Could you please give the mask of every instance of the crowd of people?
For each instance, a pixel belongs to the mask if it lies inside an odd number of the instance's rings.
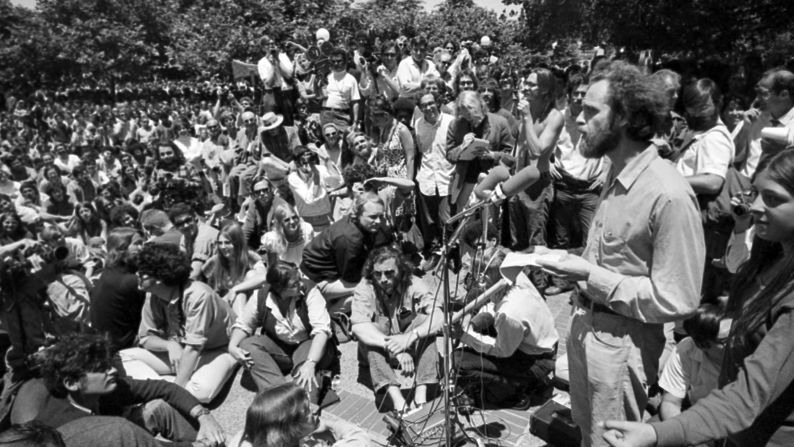
[[[547,396],[555,376],[569,384],[573,417],[585,446],[696,445],[726,439],[729,445],[790,445],[792,420],[794,253],[794,73],[750,57],[744,65],[724,69],[672,60],[661,66],[601,54],[566,66],[507,67],[487,36],[476,42],[430,44],[420,36],[373,42],[365,32],[343,46],[322,28],[308,47],[262,37],[256,78],[234,82],[173,82],[66,88],[9,97],[0,117],[0,286],[4,330],[8,333],[2,416],[11,427],[0,439],[33,439],[40,445],[157,445],[162,438],[177,445],[298,446],[325,431],[343,445],[371,445],[366,433],[343,422],[317,418],[318,410],[336,397],[333,384],[341,373],[339,344],[357,342],[359,381],[373,391],[376,409],[402,417],[431,402],[446,379],[456,380],[465,406],[527,408],[532,397]],[[257,395],[247,414],[244,432],[229,440],[210,412],[221,405],[239,368]],[[547,302],[568,291],[573,308],[566,356],[557,358],[559,335]],[[462,271],[466,293],[446,304],[430,277]],[[454,340],[453,373],[441,370],[437,338],[444,332]],[[536,255],[524,268],[502,268],[506,258],[517,251]],[[468,225],[450,225],[451,215],[478,208]],[[472,309],[465,306],[485,292],[491,303]],[[452,326],[444,326],[449,313],[467,310]]]

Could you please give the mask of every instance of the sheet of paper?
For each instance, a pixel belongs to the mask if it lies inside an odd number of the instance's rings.
[[[540,267],[537,263],[538,259],[557,261],[568,252],[564,250],[554,249],[544,249],[539,253],[508,253],[500,267],[500,272],[503,278],[513,283],[518,274],[527,266]]]

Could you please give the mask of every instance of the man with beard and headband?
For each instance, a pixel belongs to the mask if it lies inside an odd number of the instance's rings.
[[[650,141],[663,123],[669,107],[663,86],[658,80],[641,73],[637,67],[620,61],[599,65],[592,76],[578,120],[581,135],[580,151],[587,158],[607,157],[611,165],[582,256],[567,254],[555,260],[538,260],[539,264],[550,273],[578,283],[573,298],[574,308],[567,348],[570,373],[570,393],[573,419],[582,431],[583,446],[607,446],[599,422],[610,419],[640,421],[648,399],[648,387],[657,380],[659,358],[665,345],[664,323],[684,319],[695,312],[699,303],[705,253],[703,231],[696,198],[690,186],[671,164],[660,157],[656,147]]]
[[[403,376],[414,376],[416,387],[413,398],[413,406],[420,406],[428,401],[427,386],[438,383],[437,367],[438,355],[434,337],[444,321],[441,301],[437,300],[422,280],[412,275],[412,266],[397,249],[386,245],[371,253],[363,270],[363,278],[354,290],[353,297],[351,321],[353,333],[358,337],[359,382],[368,383],[375,394],[390,398],[394,409],[401,413],[411,409],[411,405],[404,399],[396,373],[398,369]]]

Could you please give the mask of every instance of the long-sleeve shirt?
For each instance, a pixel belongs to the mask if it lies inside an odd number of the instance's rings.
[[[429,60],[422,60],[421,65],[417,64],[413,57],[410,56],[403,59],[399,64],[396,73],[398,83],[400,90],[399,97],[409,97],[419,92],[422,78],[429,75],[430,76],[441,77],[434,63]]]
[[[297,211],[300,216],[306,218],[326,215],[330,215],[332,209],[330,200],[325,182],[328,176],[328,172],[325,166],[319,165],[315,167],[319,173],[319,182],[315,182],[315,176],[311,173],[306,180],[297,172],[293,172],[288,175],[288,181],[289,187],[293,194]]]
[[[714,391],[679,416],[666,421],[652,424],[657,434],[657,446],[694,445],[710,440],[728,437],[735,446],[762,445],[780,447],[794,445],[794,356],[794,292],[783,299],[782,303],[769,311],[765,322],[760,328],[748,334],[739,334],[744,340],[736,345],[736,352],[732,352],[730,339],[726,352],[720,382],[722,387]]]
[[[326,302],[319,290],[315,286],[307,292],[305,299],[311,328],[305,328],[296,309],[296,301],[292,301],[288,309],[287,315],[282,314],[271,293],[266,296],[266,307],[275,319],[274,331],[277,337],[282,341],[293,344],[298,344],[320,333],[331,335],[331,326],[330,316],[326,308]],[[262,320],[263,315],[259,314],[259,306],[260,294],[258,290],[251,297],[246,304],[241,315],[237,319],[234,327],[243,330],[246,334],[253,335]]]
[[[494,317],[494,328],[498,334],[494,337],[478,333],[469,327],[461,337],[461,342],[481,353],[498,357],[511,357],[517,350],[530,355],[538,355],[553,352],[559,339],[554,320],[550,310],[542,297],[526,275],[522,273],[517,277],[515,285],[508,291],[506,295],[495,304],[486,306],[481,312],[491,313]]]
[[[441,113],[436,122],[432,124],[421,117],[416,121],[416,138],[418,152],[422,153],[421,164],[416,179],[421,193],[426,196],[447,196],[449,192],[449,185],[455,168],[446,158],[446,141],[448,129],[453,119],[451,115]]]
[[[121,416],[126,408],[158,399],[163,400],[185,415],[189,415],[192,409],[202,404],[184,388],[164,380],[138,380],[127,377],[118,377],[115,390],[99,398],[99,408],[95,414],[106,416]],[[93,415],[73,405],[65,398],[59,398],[49,394],[44,399],[36,419],[52,427],[57,427],[79,418]]]
[[[660,157],[655,146],[651,145],[633,159],[619,172],[611,172],[601,196],[601,201],[592,222],[583,258],[594,265],[587,281],[579,281],[580,289],[593,301],[607,306],[619,314],[648,323],[661,323],[679,320],[693,313],[699,304],[701,284],[705,259],[705,248],[701,219],[694,192],[674,166]]]

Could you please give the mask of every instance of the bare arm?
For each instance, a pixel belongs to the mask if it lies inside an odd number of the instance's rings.
[[[724,182],[723,178],[715,174],[699,174],[695,175],[689,176],[686,179],[696,194],[707,194],[711,195],[719,193]]]

